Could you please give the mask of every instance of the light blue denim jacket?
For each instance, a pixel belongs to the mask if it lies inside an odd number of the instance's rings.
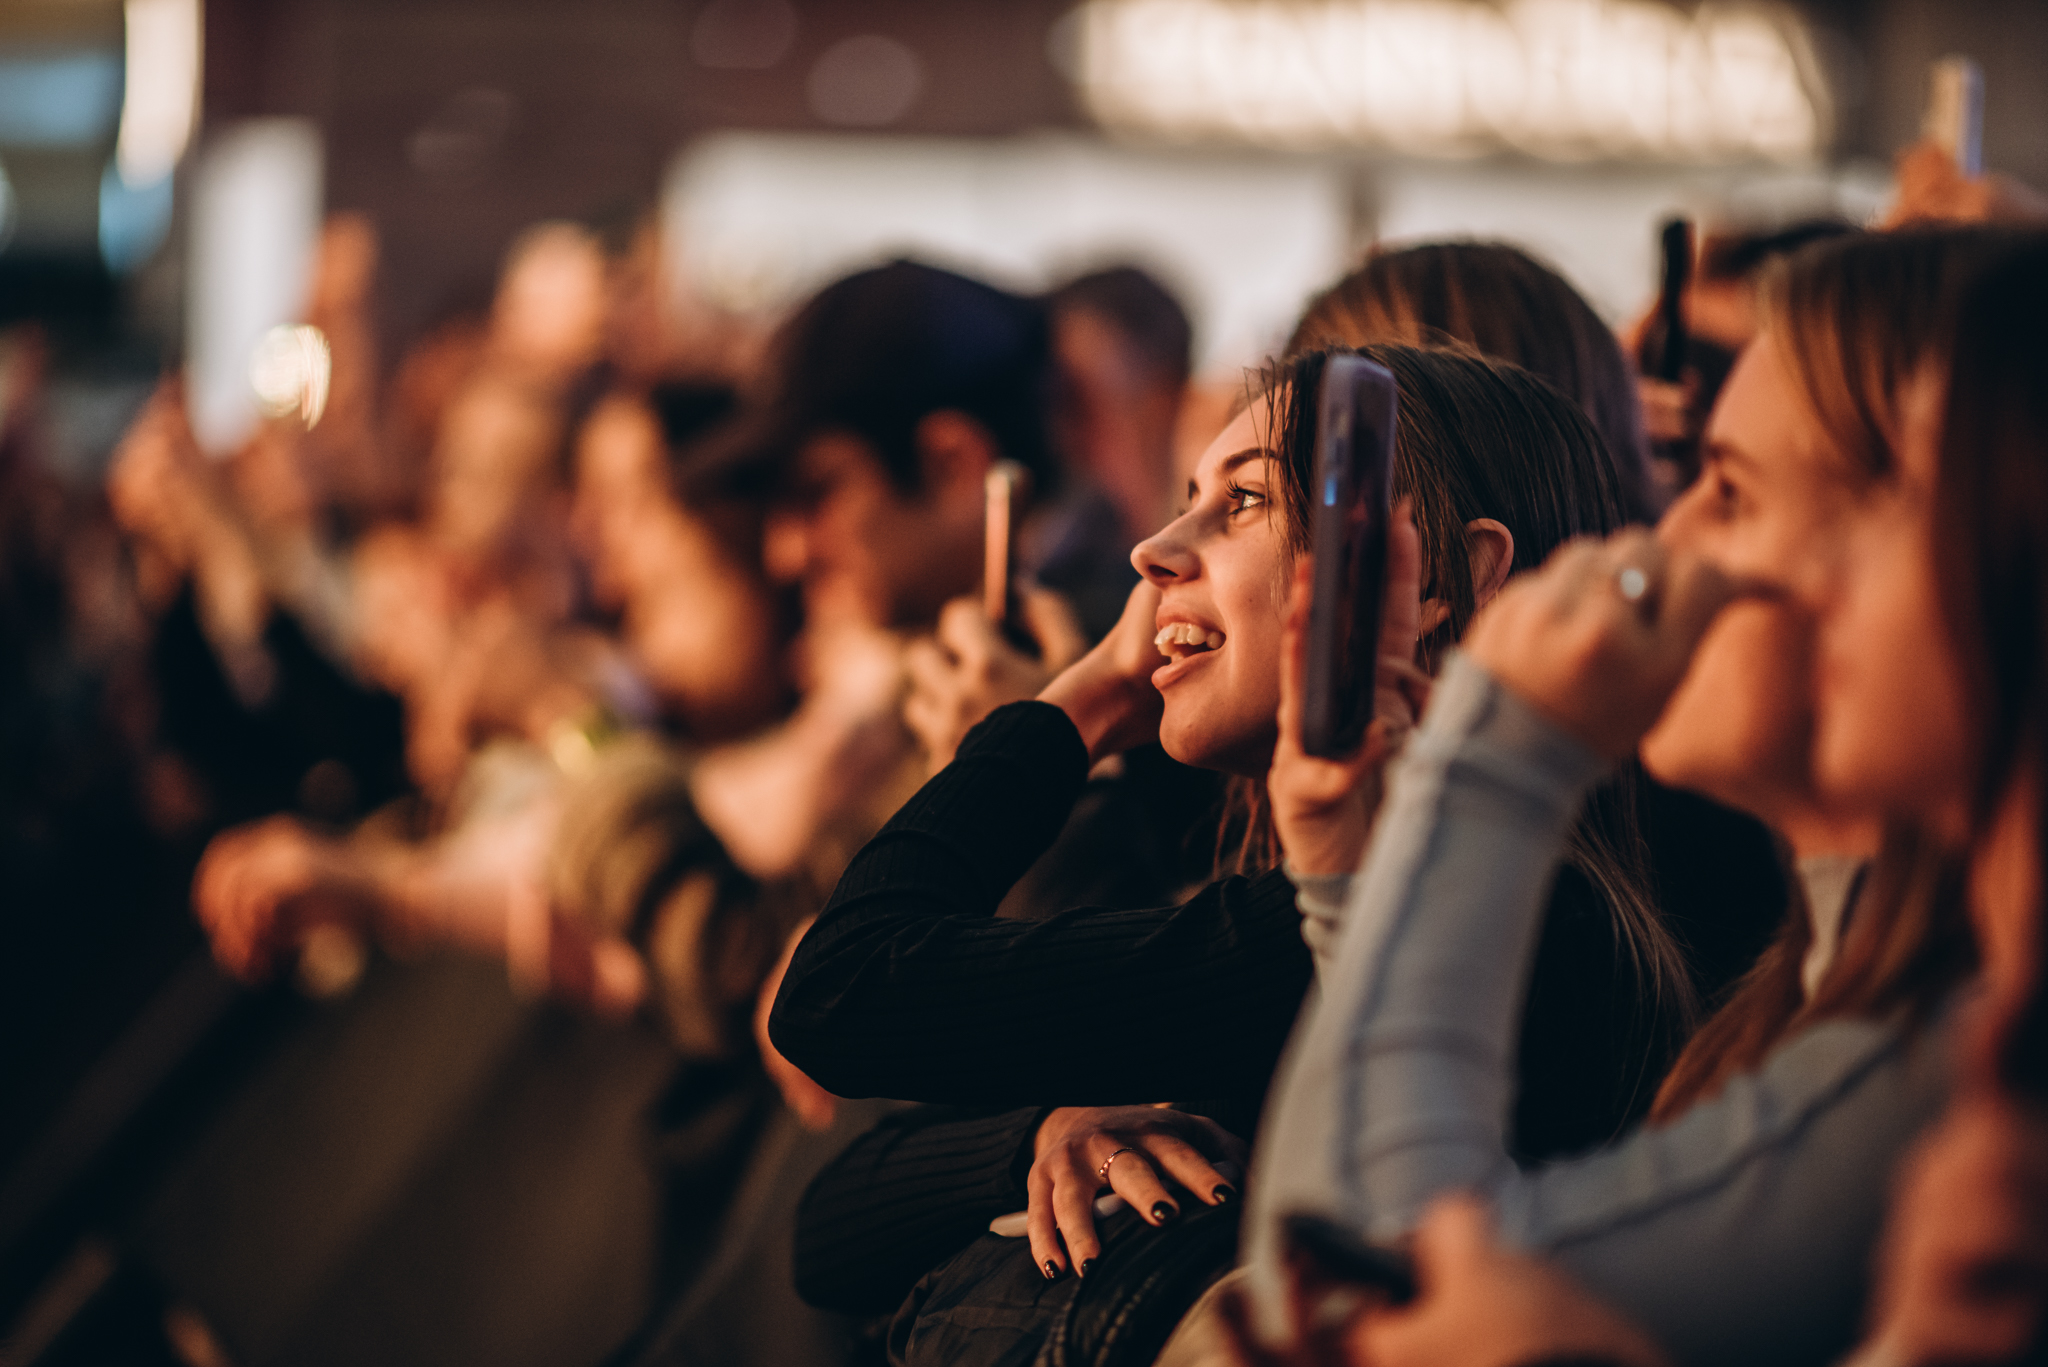
[[[1250,1188],[1245,1251],[1265,1314],[1274,1314],[1277,1217],[1300,1209],[1323,1213],[1379,1241],[1407,1232],[1435,1195],[1476,1189],[1493,1203],[1505,1241],[1552,1254],[1592,1290],[1649,1329],[1681,1364],[1824,1363],[1854,1342],[1894,1161],[1945,1102],[1951,1008],[1914,1033],[1893,1022],[1827,1021],[1784,1041],[1761,1066],[1665,1127],[1639,1129],[1605,1150],[1523,1171],[1509,1157],[1508,1132],[1522,1002],[1547,885],[1582,797],[1606,766],[1467,660],[1454,655],[1400,764],[1339,925],[1304,927],[1332,944],[1317,992],[1298,1023],[1261,1131]]]

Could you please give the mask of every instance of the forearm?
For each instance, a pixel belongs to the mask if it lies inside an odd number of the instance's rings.
[[[795,1280],[800,1294],[812,1305],[855,1315],[883,1314],[896,1309],[918,1278],[984,1232],[991,1218],[1026,1207],[1025,1183],[1034,1136],[1046,1112],[1037,1108],[977,1116],[948,1108],[923,1108],[890,1118],[857,1140],[812,1182],[796,1215]]]
[[[1352,882],[1333,960],[1323,965],[1318,1005],[1300,1022],[1260,1146],[1251,1191],[1249,1251],[1263,1273],[1277,1268],[1277,1219],[1295,1209],[1316,1209],[1379,1238],[1406,1232],[1437,1192],[1480,1184],[1512,1165],[1508,1147],[1517,1037],[1528,967],[1552,873],[1581,793],[1600,774],[1600,762],[1521,706],[1470,661],[1453,656],[1423,723],[1398,763],[1362,869]]]

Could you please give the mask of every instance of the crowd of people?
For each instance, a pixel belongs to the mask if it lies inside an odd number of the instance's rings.
[[[222,968],[341,992],[371,954],[440,948],[501,960],[515,985],[600,1017],[651,1020],[694,1078],[758,1078],[783,1129],[725,1126],[671,1147],[708,1247],[614,1362],[1444,1366],[2021,1363],[2048,1352],[2048,1030],[2040,770],[2048,754],[2048,238],[2018,188],[1971,180],[1916,148],[1890,221],[1723,233],[1703,243],[1683,379],[1642,379],[1655,320],[1617,337],[1562,277],[1512,244],[1447,242],[1378,250],[1312,300],[1273,359],[1218,392],[1191,384],[1189,320],[1146,272],[1115,266],[1030,297],[905,259],[832,282],[776,323],[669,311],[651,231],[618,242],[550,223],[515,244],[488,309],[452,314],[385,371],[375,350],[376,234],[354,216],[327,226],[308,315],[333,357],[325,414],[271,417],[224,460],[201,453],[169,379],[122,440],[102,492],[69,490],[37,463],[32,344],[14,348],[0,460],[11,855],[49,898],[112,839],[148,856],[93,872],[108,905],[190,872],[190,906]],[[1320,384],[1332,357],[1361,354],[1392,372],[1400,402],[1372,725],[1354,755],[1312,756],[1301,739]],[[1013,545],[988,545],[994,483],[1016,492]]]

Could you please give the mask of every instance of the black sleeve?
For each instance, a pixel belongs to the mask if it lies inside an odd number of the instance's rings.
[[[1310,982],[1312,970],[1288,880],[1280,873],[1214,882],[1182,906],[1140,911],[1077,908],[1032,922],[996,918],[1001,897],[1056,837],[1086,778],[1087,756],[1077,731],[1060,709],[1032,701],[999,709],[967,736],[954,762],[928,782],[857,856],[794,958],[773,1008],[769,1032],[778,1050],[835,1094],[987,1106],[1122,1104],[1262,1093]]]
[[[987,1115],[946,1107],[921,1107],[889,1117],[858,1139],[810,1183],[797,1213],[794,1272],[797,1292],[813,1306],[854,1315],[880,1315],[897,1309],[918,1278],[982,1234],[994,1217],[1026,1208],[1030,1147],[1045,1110],[1033,1108]]]

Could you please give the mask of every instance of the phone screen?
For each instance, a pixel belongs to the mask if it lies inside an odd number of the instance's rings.
[[[1338,354],[1326,362],[1319,399],[1312,536],[1315,559],[1303,711],[1303,747],[1309,754],[1331,757],[1352,753],[1361,743],[1372,716],[1377,647],[1386,570],[1392,460],[1397,410],[1396,384],[1392,372],[1365,357]]]

